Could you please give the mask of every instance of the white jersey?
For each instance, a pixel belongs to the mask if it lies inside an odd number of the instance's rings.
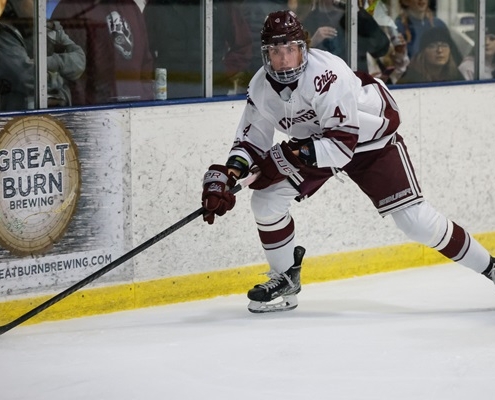
[[[266,152],[273,144],[275,130],[287,134],[289,138],[302,139],[312,138],[314,142],[318,167],[329,167],[340,168],[347,164],[356,152],[382,148],[396,131],[400,123],[398,108],[386,86],[380,81],[364,73],[354,73],[342,59],[327,52],[316,49],[310,49],[307,67],[296,83],[289,85],[282,85],[272,81],[262,67],[251,80],[248,91],[248,101],[236,133],[236,137],[230,155],[240,155],[252,163],[252,159],[249,153],[254,149],[259,152]]]

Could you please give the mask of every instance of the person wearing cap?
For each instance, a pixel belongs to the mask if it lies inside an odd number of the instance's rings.
[[[448,29],[444,27],[435,27],[430,29],[421,37],[419,51],[412,59],[405,73],[398,82],[399,84],[410,83],[443,82],[465,80],[460,72],[454,58],[455,51],[457,50]]]
[[[235,197],[231,190],[238,179],[249,178],[252,172],[258,178],[248,185],[252,190],[251,207],[261,245],[270,268],[267,281],[256,285],[248,291],[248,310],[254,313],[286,311],[296,308],[298,304],[297,295],[301,289],[300,274],[305,248],[296,244],[296,224],[290,212],[293,200],[300,201],[312,196],[332,177],[340,179],[342,172],[366,194],[382,217],[390,216],[396,225],[409,239],[433,248],[445,257],[495,281],[495,258],[466,230],[440,213],[424,198],[403,138],[398,131],[401,123],[400,110],[391,93],[383,82],[362,71],[353,72],[342,59],[329,52],[310,47],[308,33],[292,10],[270,13],[265,20],[261,33],[261,49],[263,64],[249,84],[246,105],[235,134],[234,141],[224,164],[212,164],[204,174],[202,195],[203,219],[210,224],[235,206]],[[434,41],[424,43],[425,51],[445,51],[451,43],[434,34]],[[332,208],[332,197],[320,197],[319,201]],[[276,143],[275,130],[288,140]],[[329,216],[322,212],[322,224]]]
[[[436,16],[430,4],[433,1],[427,0],[400,0],[399,2],[401,10],[395,21],[399,32],[404,36],[407,44],[407,50],[409,58],[411,59],[419,52],[420,42],[426,31],[433,27],[447,27],[446,23]]]
[[[483,71],[482,70],[479,77],[481,80],[488,79],[495,79],[495,16],[488,19],[487,17],[485,35],[485,67]],[[466,56],[459,66],[460,71],[466,80],[474,80],[475,62],[474,47],[470,54]]]

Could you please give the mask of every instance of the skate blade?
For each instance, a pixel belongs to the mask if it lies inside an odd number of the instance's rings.
[[[272,302],[263,302],[251,301],[248,305],[248,310],[253,313],[261,313],[276,312],[289,311],[295,309],[298,305],[297,295],[290,295],[288,296],[284,296],[280,299],[276,299]]]

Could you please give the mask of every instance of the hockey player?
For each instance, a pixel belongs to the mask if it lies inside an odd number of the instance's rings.
[[[328,52],[309,48],[308,37],[296,15],[290,11],[279,11],[268,15],[261,30],[263,65],[250,82],[247,103],[235,137],[235,141],[225,165],[212,165],[204,176],[202,203],[205,209],[204,219],[212,225],[215,215],[223,215],[235,205],[235,197],[228,191],[238,178],[246,177],[255,165],[260,171],[260,177],[250,186],[253,190],[251,205],[263,249],[270,267],[269,280],[248,291],[249,310],[253,312],[283,311],[297,307],[297,293],[301,290],[300,271],[304,249],[294,244],[295,224],[289,212],[292,199],[300,200],[312,195],[332,176],[344,171],[372,201],[381,216],[391,215],[397,225],[410,239],[435,249],[445,256],[493,280],[495,259],[464,229],[435,210],[423,197],[403,139],[397,131],[400,124],[399,109],[386,86],[366,73],[352,72],[342,60]],[[291,140],[273,145],[275,129],[287,134]]]

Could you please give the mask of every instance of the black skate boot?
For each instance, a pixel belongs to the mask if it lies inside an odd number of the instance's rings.
[[[485,276],[489,279],[491,279],[495,284],[495,257],[491,256],[490,259],[490,263],[486,270],[482,273]]]
[[[300,246],[294,248],[294,265],[285,272],[281,274],[273,272],[268,273],[270,280],[265,283],[256,285],[248,292],[247,296],[251,301],[248,306],[248,310],[254,313],[260,313],[291,310],[297,307],[298,304],[296,295],[301,291],[300,275],[302,260],[306,250]],[[276,303],[267,304],[281,296],[282,300]]]

